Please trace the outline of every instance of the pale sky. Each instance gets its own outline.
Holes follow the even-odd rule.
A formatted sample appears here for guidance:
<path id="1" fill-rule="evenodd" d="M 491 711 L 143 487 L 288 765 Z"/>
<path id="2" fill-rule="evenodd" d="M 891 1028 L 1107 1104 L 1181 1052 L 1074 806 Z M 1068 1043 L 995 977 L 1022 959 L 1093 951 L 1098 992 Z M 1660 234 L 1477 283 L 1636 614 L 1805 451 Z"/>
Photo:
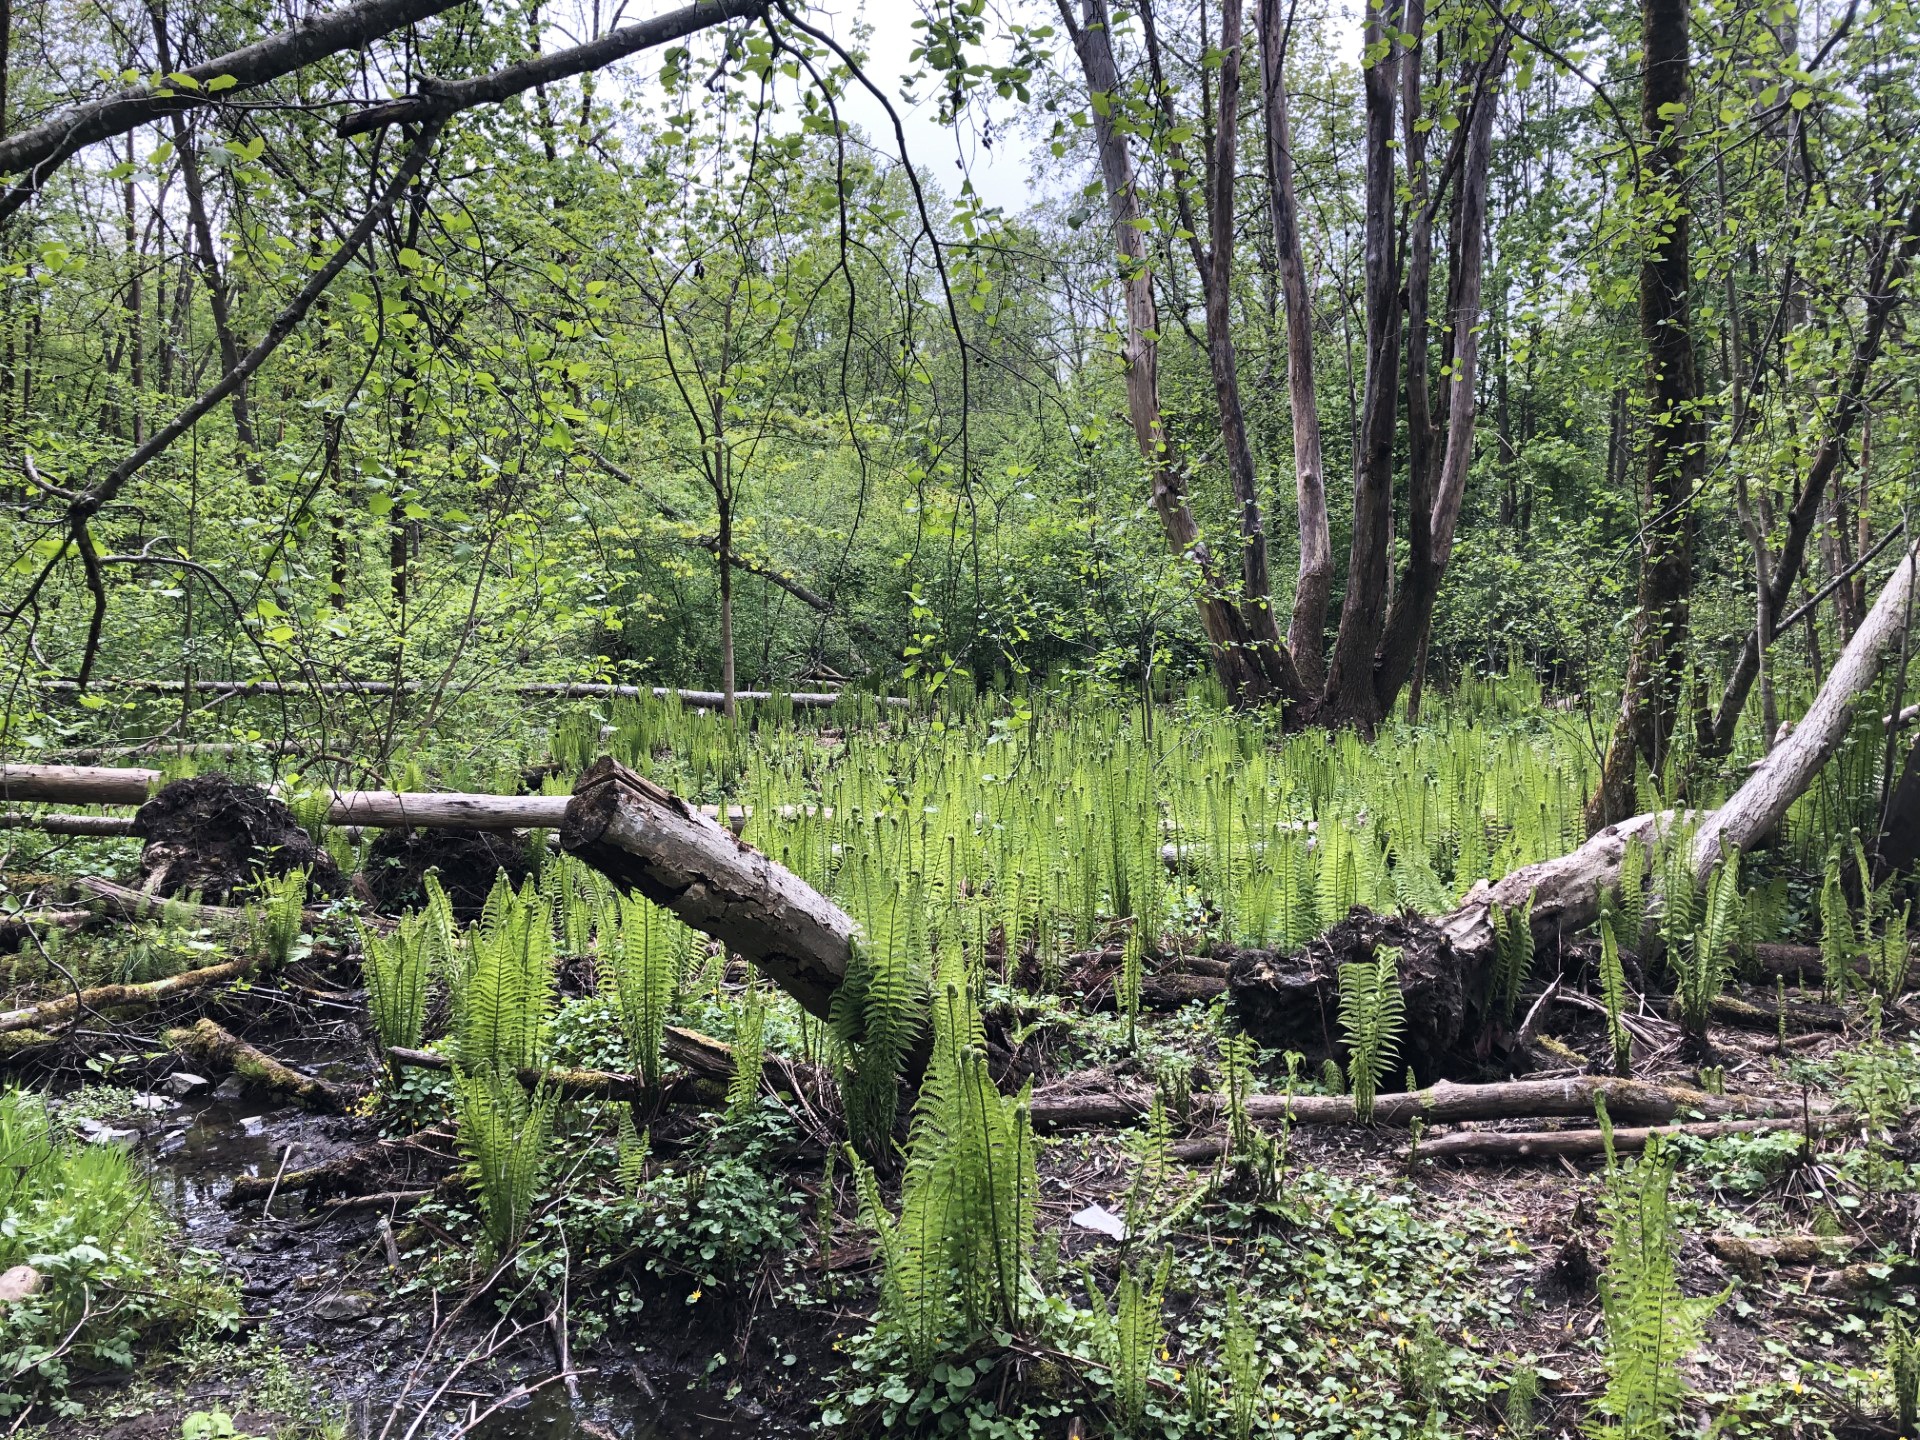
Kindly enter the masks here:
<path id="1" fill-rule="evenodd" d="M 923 179 L 950 196 L 957 195 L 965 171 L 984 200 L 1013 214 L 1025 209 L 1030 200 L 1029 174 L 1032 146 L 1027 135 L 1011 124 L 1013 106 L 996 103 L 994 144 L 980 145 L 976 127 L 965 121 L 958 129 L 938 123 L 936 101 L 928 96 L 915 105 L 903 99 L 903 78 L 918 68 L 908 60 L 919 33 L 912 28 L 921 11 L 914 0 L 827 0 L 807 7 L 807 20 L 850 46 L 856 24 L 863 19 L 872 26 L 865 73 L 892 101 L 905 131 L 909 155 Z M 890 155 L 898 154 L 891 122 L 882 106 L 857 84 L 842 106 L 842 115 Z"/>

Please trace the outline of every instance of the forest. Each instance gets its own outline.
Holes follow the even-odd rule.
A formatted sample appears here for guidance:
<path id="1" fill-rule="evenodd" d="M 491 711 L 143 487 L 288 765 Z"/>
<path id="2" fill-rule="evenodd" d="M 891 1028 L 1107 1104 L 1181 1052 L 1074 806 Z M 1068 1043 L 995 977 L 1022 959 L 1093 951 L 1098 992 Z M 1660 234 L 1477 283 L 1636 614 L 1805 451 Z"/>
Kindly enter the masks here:
<path id="1" fill-rule="evenodd" d="M 1920 459 L 1920 7 L 1887 0 L 922 0 L 900 8 L 787 0 L 18 0 L 0 4 L 0 1428 L 44 1440 L 642 1440 L 885 1435 L 1021 1440 L 1920 1440 L 1920 666 L 1914 659 Z"/>

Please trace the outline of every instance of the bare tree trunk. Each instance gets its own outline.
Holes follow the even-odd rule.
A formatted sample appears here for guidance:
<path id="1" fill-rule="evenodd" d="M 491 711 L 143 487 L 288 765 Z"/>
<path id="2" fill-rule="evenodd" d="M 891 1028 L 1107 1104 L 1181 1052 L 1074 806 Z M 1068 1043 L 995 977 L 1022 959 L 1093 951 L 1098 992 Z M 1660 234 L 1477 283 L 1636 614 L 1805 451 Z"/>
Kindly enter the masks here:
<path id="1" fill-rule="evenodd" d="M 1291 11 L 1283 24 L 1279 0 L 1260 0 L 1259 17 L 1271 220 L 1285 312 L 1288 377 L 1300 553 L 1288 643 L 1302 687 L 1310 694 L 1319 694 L 1325 683 L 1325 626 L 1333 569 L 1314 364 L 1312 320 L 1295 187 L 1291 131 L 1284 65 Z"/>
<path id="2" fill-rule="evenodd" d="M 1126 315 L 1122 348 L 1130 419 L 1140 453 L 1148 468 L 1151 502 L 1172 549 L 1195 568 L 1197 602 L 1215 673 L 1236 702 L 1255 705 L 1278 699 L 1254 653 L 1254 637 L 1223 588 L 1217 564 L 1200 534 L 1188 500 L 1186 476 L 1165 435 L 1160 406 L 1157 373 L 1159 327 L 1132 158 L 1126 136 L 1105 104 L 1094 106 L 1093 125 L 1121 273 Z M 1105 97 L 1120 93 L 1121 85 L 1111 46 L 1106 0 L 1083 0 L 1079 18 L 1067 0 L 1055 0 L 1078 54 L 1090 93 Z"/>
<path id="3" fill-rule="evenodd" d="M 1638 758 L 1657 773 L 1664 762 L 1682 697 L 1693 577 L 1694 496 L 1703 463 L 1690 301 L 1690 226 L 1686 191 L 1684 121 L 1690 97 L 1689 0 L 1642 0 L 1644 71 L 1641 121 L 1648 152 L 1643 158 L 1641 211 L 1659 237 L 1645 252 L 1640 271 L 1640 328 L 1646 348 L 1650 406 L 1641 569 L 1634 630 L 1621 707 L 1604 756 L 1601 777 L 1587 808 L 1588 829 L 1598 829 L 1633 812 Z"/>
<path id="4" fill-rule="evenodd" d="M 1389 40 L 1386 10 L 1367 8 L 1362 45 L 1378 57 L 1364 69 L 1364 215 L 1366 358 L 1355 465 L 1355 499 L 1346 591 L 1323 699 L 1325 719 L 1371 729 L 1380 718 L 1372 672 L 1386 613 L 1392 504 L 1393 451 L 1397 417 L 1400 262 L 1394 235 L 1395 169 L 1393 154 L 1396 82 L 1399 59 Z"/>
<path id="5" fill-rule="evenodd" d="M 734 627 L 732 540 L 732 515 L 730 502 L 722 496 L 718 511 L 717 544 L 715 552 L 719 572 L 721 647 L 723 712 L 728 719 L 736 718 L 736 661 Z"/>
<path id="6" fill-rule="evenodd" d="M 1410 552 L 1406 574 L 1390 608 L 1375 670 L 1376 701 L 1380 714 L 1388 713 L 1422 653 L 1441 581 L 1449 563 L 1476 433 L 1479 332 L 1492 124 L 1497 106 L 1495 90 L 1506 60 L 1507 44 L 1502 34 L 1482 69 L 1469 114 L 1457 192 L 1458 201 L 1449 267 L 1452 308 L 1449 320 L 1453 353 L 1448 386 L 1446 440 L 1436 479 L 1421 480 L 1415 471 L 1412 495 L 1415 519 L 1410 528 Z M 1419 366 L 1419 414 L 1425 414 L 1425 361 Z M 1415 373 L 1409 367 L 1410 425 L 1415 417 Z M 1410 297 L 1415 276 L 1409 268 Z"/>

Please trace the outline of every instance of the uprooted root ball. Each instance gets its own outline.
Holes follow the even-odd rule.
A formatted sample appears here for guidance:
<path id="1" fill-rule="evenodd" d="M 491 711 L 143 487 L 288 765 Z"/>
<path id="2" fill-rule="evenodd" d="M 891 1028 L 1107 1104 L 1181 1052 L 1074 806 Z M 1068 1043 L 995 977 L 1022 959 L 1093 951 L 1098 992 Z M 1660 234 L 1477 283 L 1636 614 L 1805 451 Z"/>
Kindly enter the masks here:
<path id="1" fill-rule="evenodd" d="M 281 876 L 297 868 L 305 869 L 316 892 L 337 895 L 343 882 L 335 862 L 295 820 L 287 805 L 260 788 L 221 774 L 208 774 L 171 782 L 145 803 L 136 814 L 129 833 L 146 841 L 139 865 L 139 885 L 152 893 L 168 896 L 197 892 L 207 903 L 224 903 L 242 894 L 263 875 Z"/>

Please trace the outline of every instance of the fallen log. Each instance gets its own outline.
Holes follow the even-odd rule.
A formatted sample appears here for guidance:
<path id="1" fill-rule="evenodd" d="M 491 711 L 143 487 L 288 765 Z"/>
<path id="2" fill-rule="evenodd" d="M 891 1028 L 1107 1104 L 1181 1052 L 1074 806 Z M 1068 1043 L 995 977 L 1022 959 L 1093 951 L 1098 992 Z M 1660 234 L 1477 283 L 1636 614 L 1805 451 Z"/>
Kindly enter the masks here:
<path id="1" fill-rule="evenodd" d="M 98 837 L 119 837 L 129 835 L 133 817 L 92 815 L 55 812 L 36 814 L 20 811 L 0 812 L 0 829 L 37 829 L 46 833 Z"/>
<path id="2" fill-rule="evenodd" d="M 437 687 L 421 681 L 276 681 L 199 679 L 190 683 L 194 693 L 218 695 L 222 700 L 260 696 L 317 694 L 331 696 L 362 695 L 376 697 L 430 693 Z M 499 693 L 528 697 L 579 698 L 674 698 L 688 705 L 712 709 L 724 706 L 724 691 L 580 682 L 531 682 L 501 687 Z M 843 692 L 735 690 L 735 701 L 760 702 L 777 699 L 789 700 L 796 708 L 829 708 L 843 699 Z M 180 694 L 189 688 L 188 681 L 135 678 L 92 679 L 89 690 L 115 690 L 153 694 Z M 77 693 L 81 687 L 74 680 L 37 681 L 38 688 L 59 693 Z M 905 697 L 875 697 L 876 705 L 903 709 L 911 704 Z"/>
<path id="3" fill-rule="evenodd" d="M 830 1018 L 831 999 L 851 963 L 855 924 L 845 912 L 792 873 L 752 848 L 678 797 L 609 758 L 601 758 L 579 777 L 561 828 L 561 847 L 629 889 L 636 890 L 750 961 L 817 1018 Z"/>
<path id="4" fill-rule="evenodd" d="M 1700 1090 L 1611 1077 L 1578 1076 L 1561 1079 L 1512 1081 L 1471 1085 L 1442 1082 L 1421 1091 L 1380 1094 L 1374 1101 L 1373 1124 L 1405 1126 L 1417 1118 L 1430 1124 L 1507 1119 L 1593 1116 L 1597 1100 L 1604 1097 L 1611 1119 L 1665 1123 L 1688 1111 L 1715 1118 L 1769 1113 L 1787 1109 L 1789 1103 L 1751 1094 L 1717 1095 Z M 1132 1124 L 1147 1114 L 1151 1097 L 1145 1093 L 1053 1097 L 1042 1091 L 1032 1097 L 1030 1112 L 1035 1129 L 1055 1131 Z M 1351 1097 L 1265 1094 L 1247 1097 L 1246 1112 L 1251 1120 L 1302 1125 L 1360 1124 Z M 1225 1114 L 1225 1104 L 1215 1095 L 1193 1096 L 1194 1113 L 1211 1118 Z"/>
<path id="5" fill-rule="evenodd" d="M 399 1138 L 383 1138 L 318 1165 L 277 1175 L 237 1176 L 221 1203 L 233 1206 L 262 1201 L 271 1193 L 324 1192 L 337 1185 L 348 1188 L 354 1184 L 377 1183 L 378 1163 L 403 1155 L 419 1155 L 441 1166 L 459 1164 L 459 1156 L 434 1149 L 429 1142 L 454 1143 L 453 1131 L 435 1126 Z"/>
<path id="6" fill-rule="evenodd" d="M 706 1093 L 676 1097 L 711 1102 L 713 1085 L 724 1086 L 733 1078 L 734 1053 L 729 1045 L 688 1028 L 669 1025 L 663 1028 L 662 1054 L 688 1072 L 688 1076 L 706 1087 Z M 644 1102 L 649 1096 L 637 1076 L 628 1073 L 591 1070 L 526 1068 L 517 1073 L 522 1084 L 531 1090 L 544 1083 L 571 1097 Z M 765 1056 L 762 1062 L 762 1082 L 770 1091 L 799 1093 L 826 1088 L 823 1084 L 783 1057 Z M 405 1067 L 449 1071 L 452 1067 L 451 1057 L 436 1052 L 392 1046 L 385 1053 L 392 1062 Z M 668 1095 L 656 1098 L 676 1099 L 670 1088 Z"/>
<path id="7" fill-rule="evenodd" d="M 212 966 L 186 972 L 152 982 L 100 986 L 0 1014 L 0 1034 L 25 1030 L 42 1030 L 71 1020 L 83 1011 L 152 1007 L 171 997 L 243 977 L 255 969 L 260 957 L 249 954 Z"/>
<path id="8" fill-rule="evenodd" d="M 204 1016 L 191 1028 L 167 1030 L 161 1039 L 171 1048 L 209 1068 L 231 1072 L 256 1085 L 285 1094 L 307 1109 L 332 1114 L 350 1113 L 368 1093 L 361 1087 L 342 1084 L 296 1071 L 228 1031 Z"/>
<path id="9" fill-rule="evenodd" d="M 1508 1162 L 1562 1157 L 1585 1158 L 1604 1154 L 1605 1142 L 1598 1128 L 1556 1131 L 1459 1131 L 1420 1139 L 1416 1158 Z M 1636 1153 L 1644 1149 L 1652 1137 L 1659 1135 L 1705 1138 L 1799 1129 L 1803 1121 L 1787 1118 L 1615 1128 L 1612 1133 L 1615 1152 Z M 1840 1117 L 1826 1117 L 1813 1123 L 1817 1130 Z"/>

